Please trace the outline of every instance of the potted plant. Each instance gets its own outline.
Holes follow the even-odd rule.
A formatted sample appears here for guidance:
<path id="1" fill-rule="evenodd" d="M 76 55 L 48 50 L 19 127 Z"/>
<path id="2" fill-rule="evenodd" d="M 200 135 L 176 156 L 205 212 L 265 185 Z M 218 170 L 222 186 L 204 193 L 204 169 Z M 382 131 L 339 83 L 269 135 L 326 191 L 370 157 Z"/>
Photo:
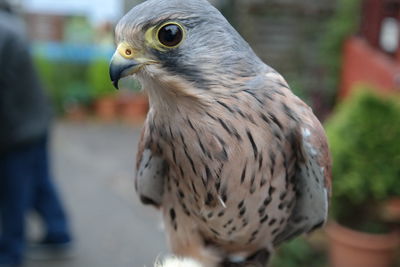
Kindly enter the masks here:
<path id="1" fill-rule="evenodd" d="M 91 61 L 88 72 L 88 81 L 91 88 L 92 96 L 94 100 L 94 106 L 95 114 L 101 119 L 105 121 L 110 121 L 115 119 L 117 115 L 115 91 L 109 79 L 108 70 L 109 72 L 109 62 L 102 58 Z"/>
<path id="2" fill-rule="evenodd" d="M 330 259 L 333 267 L 346 266 L 381 267 L 389 266 L 393 263 L 394 251 L 399 242 L 397 233 L 393 232 L 382 217 L 381 206 L 387 200 L 400 195 L 400 107 L 398 98 L 379 95 L 371 90 L 358 90 L 353 96 L 343 102 L 327 123 L 326 128 L 333 159 L 333 184 L 334 192 L 332 200 L 332 216 L 335 221 L 328 225 L 327 232 L 330 239 Z"/>

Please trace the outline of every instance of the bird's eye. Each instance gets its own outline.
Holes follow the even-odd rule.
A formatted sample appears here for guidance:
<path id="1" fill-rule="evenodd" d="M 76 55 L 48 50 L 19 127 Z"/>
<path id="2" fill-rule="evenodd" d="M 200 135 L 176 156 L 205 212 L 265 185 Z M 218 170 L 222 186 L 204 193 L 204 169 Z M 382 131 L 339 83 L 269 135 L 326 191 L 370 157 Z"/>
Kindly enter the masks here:
<path id="1" fill-rule="evenodd" d="M 182 41 L 184 36 L 182 27 L 180 25 L 173 23 L 168 23 L 164 25 L 158 30 L 157 36 L 160 43 L 165 46 L 171 48 L 177 47 Z"/>

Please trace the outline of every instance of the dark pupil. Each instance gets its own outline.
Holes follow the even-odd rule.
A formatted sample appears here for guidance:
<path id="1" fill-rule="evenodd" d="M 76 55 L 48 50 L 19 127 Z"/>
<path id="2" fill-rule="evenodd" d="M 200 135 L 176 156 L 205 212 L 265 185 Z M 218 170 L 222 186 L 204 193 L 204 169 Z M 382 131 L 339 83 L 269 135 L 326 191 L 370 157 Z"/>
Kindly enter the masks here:
<path id="1" fill-rule="evenodd" d="M 182 32 L 180 28 L 176 25 L 171 24 L 165 26 L 161 28 L 158 35 L 159 39 L 160 42 L 166 46 L 172 47 L 177 45 L 181 42 L 182 38 Z"/>

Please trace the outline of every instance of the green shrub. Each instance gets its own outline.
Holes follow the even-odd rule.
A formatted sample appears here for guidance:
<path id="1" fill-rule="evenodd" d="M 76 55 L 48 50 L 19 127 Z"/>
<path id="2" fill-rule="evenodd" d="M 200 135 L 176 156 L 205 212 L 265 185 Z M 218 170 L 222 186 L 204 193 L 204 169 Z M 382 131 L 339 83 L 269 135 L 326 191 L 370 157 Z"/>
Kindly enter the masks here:
<path id="1" fill-rule="evenodd" d="M 53 61 L 40 57 L 36 57 L 35 60 L 41 79 L 49 94 L 59 114 L 65 112 L 65 107 L 73 103 L 87 104 L 92 97 L 87 85 L 87 66 L 81 63 L 77 63 L 60 61 Z M 83 90 L 80 93 L 79 90 Z"/>
<path id="2" fill-rule="evenodd" d="M 321 267 L 326 265 L 326 259 L 324 253 L 314 246 L 308 241 L 303 238 L 298 238 L 282 245 L 277 251 L 272 260 L 271 266 L 276 267 L 297 267 L 301 266 L 314 267 Z"/>
<path id="3" fill-rule="evenodd" d="M 393 196 L 400 196 L 400 110 L 399 99 L 395 97 L 381 96 L 371 90 L 359 90 L 354 95 L 339 106 L 337 110 L 326 124 L 326 128 L 333 159 L 333 214 L 340 222 L 356 228 L 364 228 L 359 224 L 362 220 L 366 225 L 373 221 L 379 220 L 375 211 L 377 204 Z"/>
<path id="4" fill-rule="evenodd" d="M 109 77 L 109 62 L 104 59 L 100 58 L 92 61 L 89 66 L 87 79 L 93 98 L 97 98 L 102 97 L 109 95 L 115 94 L 116 90 L 114 89 Z"/>

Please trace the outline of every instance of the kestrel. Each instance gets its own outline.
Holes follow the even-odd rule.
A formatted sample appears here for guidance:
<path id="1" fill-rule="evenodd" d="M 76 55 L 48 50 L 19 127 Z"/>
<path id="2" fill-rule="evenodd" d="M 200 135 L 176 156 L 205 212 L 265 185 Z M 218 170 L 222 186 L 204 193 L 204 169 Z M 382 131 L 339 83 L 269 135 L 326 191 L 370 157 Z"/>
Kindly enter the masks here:
<path id="1" fill-rule="evenodd" d="M 132 9 L 118 24 L 116 30 L 116 39 L 118 46 L 110 64 L 110 76 L 116 87 L 120 78 L 132 75 L 138 79 L 149 96 L 150 108 L 142 133 L 138 148 L 135 185 L 141 200 L 146 204 L 153 204 L 161 209 L 170 246 L 175 255 L 196 259 L 205 266 L 265 266 L 270 255 L 279 244 L 303 233 L 308 233 L 322 226 L 326 220 L 331 187 L 331 162 L 324 130 L 310 108 L 292 93 L 287 83 L 278 72 L 261 61 L 246 42 L 217 10 L 205 0 L 148 0 Z"/>

